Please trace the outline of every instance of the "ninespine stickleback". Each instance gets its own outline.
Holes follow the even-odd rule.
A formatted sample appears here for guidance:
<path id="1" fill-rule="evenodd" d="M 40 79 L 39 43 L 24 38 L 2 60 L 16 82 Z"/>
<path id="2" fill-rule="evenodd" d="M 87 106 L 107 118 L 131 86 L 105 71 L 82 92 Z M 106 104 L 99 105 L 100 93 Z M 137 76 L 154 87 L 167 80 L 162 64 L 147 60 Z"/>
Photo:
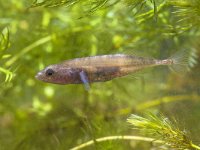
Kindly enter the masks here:
<path id="1" fill-rule="evenodd" d="M 167 65 L 174 69 L 179 68 L 186 65 L 185 61 L 182 57 L 182 55 L 177 54 L 170 58 L 162 60 L 160 60 L 149 58 L 139 57 L 131 55 L 119 54 L 115 54 L 113 55 L 108 55 L 94 56 L 74 59 L 65 61 L 59 64 L 50 65 L 43 70 L 39 72 L 36 76 L 37 79 L 46 82 L 57 84 L 84 84 L 88 86 L 89 83 L 98 82 L 103 82 L 111 80 L 120 77 L 128 75 L 143 69 L 155 66 L 163 65 Z"/>

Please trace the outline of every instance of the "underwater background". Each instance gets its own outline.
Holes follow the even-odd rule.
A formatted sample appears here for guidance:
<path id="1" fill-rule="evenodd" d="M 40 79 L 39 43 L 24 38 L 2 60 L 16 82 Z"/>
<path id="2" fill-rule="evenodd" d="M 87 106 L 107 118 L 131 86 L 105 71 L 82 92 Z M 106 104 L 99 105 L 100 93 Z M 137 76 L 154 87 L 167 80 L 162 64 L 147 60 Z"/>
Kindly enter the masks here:
<path id="1" fill-rule="evenodd" d="M 96 149 L 100 150 L 111 149 L 123 150 L 128 149 L 144 150 L 171 149 L 196 149 L 186 139 L 190 139 L 199 149 L 200 141 L 199 133 L 200 129 L 200 42 L 200 4 L 199 0 L 125 0 L 121 1 L 115 0 L 34 0 L 0 0 L 0 127 L 0 150 L 66 150 L 77 146 L 90 140 L 94 140 L 92 145 L 87 146 L 83 149 Z M 82 85 L 58 85 L 42 82 L 35 79 L 36 72 L 51 64 L 55 64 L 69 59 L 106 54 L 127 53 L 139 53 L 146 57 L 164 59 L 181 50 L 189 51 L 188 62 L 191 70 L 187 72 L 172 72 L 166 65 L 147 69 L 139 73 L 105 82 L 91 84 L 91 89 L 87 92 Z M 176 132 L 169 127 L 166 131 L 161 128 L 152 135 L 145 131 L 154 127 L 145 125 L 145 118 L 139 126 L 135 122 L 131 124 L 127 119 L 132 114 L 146 118 L 149 114 L 156 115 L 155 125 L 164 123 L 167 118 L 173 122 L 166 125 L 177 128 Z M 100 137 L 117 136 L 124 135 L 147 137 L 165 141 L 165 137 L 172 139 L 159 146 L 143 140 L 107 140 L 103 142 L 94 141 Z M 179 129 L 183 138 L 180 142 L 176 141 Z"/>

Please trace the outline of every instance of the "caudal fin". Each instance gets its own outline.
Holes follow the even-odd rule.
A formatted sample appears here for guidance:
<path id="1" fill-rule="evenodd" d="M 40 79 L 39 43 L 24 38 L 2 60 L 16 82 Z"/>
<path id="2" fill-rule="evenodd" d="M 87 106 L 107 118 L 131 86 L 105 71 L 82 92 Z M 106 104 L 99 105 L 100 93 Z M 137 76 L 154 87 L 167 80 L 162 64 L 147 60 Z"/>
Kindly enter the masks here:
<path id="1" fill-rule="evenodd" d="M 190 71 L 191 67 L 193 67 L 197 62 L 197 57 L 196 52 L 193 48 L 190 52 L 190 50 L 185 50 L 179 51 L 170 57 L 169 59 L 171 59 L 173 63 L 170 65 L 169 66 L 170 70 L 174 71 L 172 72 L 180 73 L 184 73 L 188 71 Z"/>

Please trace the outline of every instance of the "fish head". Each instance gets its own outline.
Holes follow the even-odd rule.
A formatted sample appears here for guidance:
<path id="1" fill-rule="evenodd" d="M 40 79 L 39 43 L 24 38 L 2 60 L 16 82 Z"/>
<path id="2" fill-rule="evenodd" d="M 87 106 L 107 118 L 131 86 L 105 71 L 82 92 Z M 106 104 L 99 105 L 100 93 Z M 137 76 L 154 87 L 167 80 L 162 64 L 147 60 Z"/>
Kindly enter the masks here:
<path id="1" fill-rule="evenodd" d="M 55 64 L 57 65 L 51 65 L 40 71 L 39 71 L 35 77 L 39 80 L 45 82 L 57 84 L 64 84 L 79 83 L 80 81 L 79 72 L 81 72 L 77 69 L 73 69 L 69 67 L 64 67 L 61 65 Z"/>

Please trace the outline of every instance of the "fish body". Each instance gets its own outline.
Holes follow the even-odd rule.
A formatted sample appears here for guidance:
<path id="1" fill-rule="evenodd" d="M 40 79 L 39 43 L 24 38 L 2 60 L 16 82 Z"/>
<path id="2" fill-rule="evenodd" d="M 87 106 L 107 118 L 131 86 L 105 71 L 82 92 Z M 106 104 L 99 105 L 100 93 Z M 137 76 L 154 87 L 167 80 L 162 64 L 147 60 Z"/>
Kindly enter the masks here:
<path id="1" fill-rule="evenodd" d="M 50 65 L 36 75 L 36 78 L 42 81 L 47 82 L 58 84 L 77 84 L 98 82 L 102 82 L 112 80 L 112 79 L 128 75 L 143 69 L 146 68 L 161 65 L 172 65 L 175 61 L 172 59 L 159 60 L 150 58 L 139 57 L 130 55 L 120 54 L 116 54 L 114 55 L 108 55 L 94 56 L 74 59 L 65 61 L 59 64 Z"/>

